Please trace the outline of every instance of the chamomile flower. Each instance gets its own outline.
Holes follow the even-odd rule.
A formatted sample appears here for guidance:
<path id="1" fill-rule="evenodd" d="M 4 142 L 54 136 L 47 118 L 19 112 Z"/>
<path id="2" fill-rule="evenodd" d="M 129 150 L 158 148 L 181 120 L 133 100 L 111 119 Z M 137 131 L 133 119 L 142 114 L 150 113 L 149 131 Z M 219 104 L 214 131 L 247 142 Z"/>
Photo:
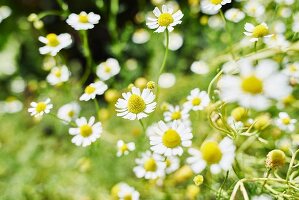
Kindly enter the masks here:
<path id="1" fill-rule="evenodd" d="M 182 122 L 176 121 L 173 122 L 169 124 L 165 124 L 163 121 L 159 121 L 157 126 L 155 127 L 154 132 L 155 130 L 155 135 L 150 136 L 150 140 L 151 150 L 156 153 L 158 154 L 162 154 L 166 156 L 177 156 L 175 155 L 181 156 L 183 152 L 183 148 L 181 147 L 190 147 L 192 143 L 191 138 L 192 140 L 193 136 L 190 128 L 185 126 Z"/>
<path id="2" fill-rule="evenodd" d="M 88 122 L 87 119 L 84 117 L 82 117 L 76 120 L 77 128 L 70 128 L 69 130 L 69 134 L 74 136 L 72 139 L 72 143 L 73 143 L 78 146 L 82 146 L 85 147 L 96 141 L 101 135 L 102 131 L 102 126 L 100 122 L 95 123 L 95 117 L 91 117 Z"/>
<path id="3" fill-rule="evenodd" d="M 37 102 L 33 102 L 30 104 L 31 106 L 32 107 L 28 109 L 28 112 L 31 113 L 31 116 L 38 117 L 44 116 L 43 115 L 44 113 L 48 114 L 53 107 L 53 104 L 50 104 L 50 98 L 48 98 L 44 101 Z"/>
<path id="4" fill-rule="evenodd" d="M 122 94 L 123 98 L 119 98 L 115 105 L 116 106 L 117 116 L 124 117 L 122 118 L 132 120 L 139 119 L 137 120 L 147 117 L 149 113 L 153 112 L 156 106 L 156 102 L 154 102 L 155 96 L 151 90 L 149 89 L 145 89 L 141 92 L 139 88 L 133 87 L 131 91 L 132 92 L 127 92 Z"/>
<path id="5" fill-rule="evenodd" d="M 133 33 L 132 37 L 132 41 L 137 44 L 143 44 L 147 42 L 149 40 L 150 36 L 149 32 L 147 30 L 143 29 L 138 29 Z"/>
<path id="6" fill-rule="evenodd" d="M 100 95 L 104 94 L 104 93 L 108 88 L 108 87 L 105 83 L 101 81 L 96 81 L 98 82 L 92 83 L 85 88 L 84 93 L 80 98 L 80 101 L 87 101 L 91 99 L 93 99 L 97 96 L 95 95 Z"/>
<path id="7" fill-rule="evenodd" d="M 85 30 L 94 28 L 94 25 L 99 23 L 100 18 L 101 19 L 100 15 L 94 14 L 93 12 L 87 13 L 83 11 L 79 13 L 81 14 L 73 14 L 75 13 L 70 14 L 66 21 L 66 22 L 76 30 Z"/>
<path id="8" fill-rule="evenodd" d="M 292 77 L 298 80 L 299 80 L 299 62 L 294 62 L 296 63 L 291 63 L 287 64 L 284 70 L 283 71 L 287 76 Z"/>
<path id="9" fill-rule="evenodd" d="M 209 10 L 216 11 L 220 10 L 222 6 L 226 4 L 231 3 L 231 0 L 204 0 L 203 3 L 203 7 L 205 7 L 205 9 Z"/>
<path id="10" fill-rule="evenodd" d="M 52 85 L 58 85 L 69 80 L 70 75 L 70 71 L 68 69 L 64 64 L 62 67 L 54 67 L 52 68 L 50 73 L 47 77 L 47 81 Z"/>
<path id="11" fill-rule="evenodd" d="M 283 34 L 273 34 L 272 37 L 268 37 L 264 38 L 264 41 L 266 45 L 270 48 L 278 49 L 282 51 L 286 51 L 290 45 L 290 42 L 286 40 L 286 39 Z"/>
<path id="12" fill-rule="evenodd" d="M 164 158 L 160 155 L 153 153 L 149 152 L 151 151 L 147 151 L 144 153 L 142 153 L 141 158 L 134 159 L 137 165 L 133 170 L 135 174 L 138 178 L 153 179 L 164 177 L 165 173 L 166 163 L 164 162 Z"/>
<path id="13" fill-rule="evenodd" d="M 120 68 L 119 63 L 116 59 L 112 58 L 108 58 L 105 62 L 100 63 L 97 67 L 96 73 L 97 75 L 101 80 L 105 81 L 116 75 L 120 72 Z"/>
<path id="14" fill-rule="evenodd" d="M 254 25 L 250 23 L 246 23 L 244 27 L 245 31 L 244 34 L 247 36 L 251 37 L 250 41 L 253 42 L 255 42 L 262 38 L 272 37 L 271 33 L 270 35 L 269 33 L 269 29 L 266 23 L 262 22 L 264 23 L 258 24 L 260 25 L 254 26 Z"/>
<path id="15" fill-rule="evenodd" d="M 139 200 L 139 196 L 140 196 L 139 192 L 134 189 L 134 188 L 124 183 L 119 185 L 119 191 L 117 195 L 119 200 Z"/>
<path id="16" fill-rule="evenodd" d="M 189 120 L 189 109 L 185 108 L 187 107 L 180 108 L 180 106 L 176 105 L 177 106 L 169 105 L 167 111 L 163 113 L 164 117 L 164 119 L 166 122 L 177 121 L 175 120 L 183 122 Z"/>
<path id="17" fill-rule="evenodd" d="M 190 69 L 193 73 L 197 74 L 202 75 L 209 73 L 209 67 L 207 63 L 203 61 L 199 60 L 200 61 L 194 61 L 191 65 Z"/>
<path id="18" fill-rule="evenodd" d="M 291 119 L 289 115 L 285 112 L 280 112 L 279 114 L 279 118 L 275 121 L 277 126 L 282 130 L 284 131 L 291 132 L 295 130 L 295 123 L 298 121 L 295 119 Z"/>
<path id="19" fill-rule="evenodd" d="M 117 156 L 119 157 L 123 155 L 128 155 L 130 151 L 134 151 L 135 149 L 135 144 L 134 142 L 126 143 L 122 140 L 118 140 L 117 143 Z"/>
<path id="20" fill-rule="evenodd" d="M 244 6 L 244 10 L 246 13 L 248 15 L 252 17 L 259 18 L 264 15 L 265 11 L 265 8 L 263 4 L 262 4 L 258 1 L 248 1 Z"/>
<path id="21" fill-rule="evenodd" d="M 166 167 L 165 171 L 167 175 L 168 174 L 172 173 L 177 170 L 180 166 L 180 161 L 178 157 L 174 156 L 169 156 L 171 157 L 167 157 L 165 163 L 166 161 Z"/>
<path id="22" fill-rule="evenodd" d="M 199 173 L 204 170 L 209 164 L 210 168 L 210 169 L 213 174 L 218 174 L 221 170 L 225 170 L 226 171 L 231 169 L 235 156 L 235 146 L 230 138 L 226 137 L 219 143 L 217 142 L 212 140 L 204 142 L 201 146 L 199 150 L 198 150 L 194 148 L 190 148 L 188 152 L 192 156 L 188 158 L 187 157 L 187 162 L 190 166 L 194 173 Z"/>
<path id="23" fill-rule="evenodd" d="M 4 101 L 0 101 L 0 114 L 3 113 L 15 113 L 19 112 L 23 109 L 23 105 L 22 102 L 17 99 L 18 98 L 13 97 L 9 97 Z"/>
<path id="24" fill-rule="evenodd" d="M 187 110 L 191 110 L 196 111 L 205 109 L 208 106 L 210 102 L 209 96 L 208 96 L 207 92 L 203 91 L 199 91 L 201 90 L 198 88 L 196 88 L 192 90 L 190 95 L 187 97 L 187 101 L 184 105 L 184 106 Z"/>
<path id="25" fill-rule="evenodd" d="M 169 88 L 175 85 L 176 81 L 176 78 L 174 74 L 172 73 L 162 73 L 159 78 L 158 83 L 158 85 L 162 88 Z"/>
<path id="26" fill-rule="evenodd" d="M 46 45 L 40 48 L 39 49 L 40 54 L 49 54 L 52 56 L 56 56 L 57 53 L 62 49 L 67 47 L 71 45 L 72 41 L 70 34 L 66 33 L 61 34 L 57 35 L 54 33 L 50 33 L 45 37 L 41 36 L 38 38 L 40 42 L 44 43 Z"/>
<path id="27" fill-rule="evenodd" d="M 228 10 L 225 13 L 225 17 L 226 19 L 235 23 L 237 23 L 244 19 L 245 17 L 245 13 L 240 10 L 236 8 L 232 8 Z"/>
<path id="28" fill-rule="evenodd" d="M 271 104 L 270 99 L 279 100 L 284 97 L 290 94 L 292 89 L 288 83 L 288 77 L 282 73 L 278 71 L 278 64 L 274 61 L 269 59 L 261 60 L 255 68 L 249 60 L 243 59 L 238 62 L 240 73 L 239 75 L 224 75 L 218 83 L 220 90 L 220 96 L 223 101 L 230 102 L 238 102 L 242 106 L 246 108 L 253 108 L 258 110 L 262 110 L 268 108 Z"/>
<path id="29" fill-rule="evenodd" d="M 174 28 L 173 27 L 177 25 L 182 23 L 181 19 L 184 16 L 180 9 L 174 13 L 173 8 L 170 7 L 166 5 L 162 5 L 162 13 L 157 6 L 154 10 L 153 11 L 153 12 L 156 18 L 149 17 L 148 16 L 146 25 L 151 29 L 156 29 L 155 32 L 159 33 L 163 32 L 167 29 L 170 32 L 172 32 Z"/>
<path id="30" fill-rule="evenodd" d="M 66 104 L 59 108 L 57 115 L 58 117 L 59 118 L 65 121 L 69 122 L 77 118 L 79 114 L 81 109 L 78 103 L 74 102 L 72 102 L 67 104 Z"/>

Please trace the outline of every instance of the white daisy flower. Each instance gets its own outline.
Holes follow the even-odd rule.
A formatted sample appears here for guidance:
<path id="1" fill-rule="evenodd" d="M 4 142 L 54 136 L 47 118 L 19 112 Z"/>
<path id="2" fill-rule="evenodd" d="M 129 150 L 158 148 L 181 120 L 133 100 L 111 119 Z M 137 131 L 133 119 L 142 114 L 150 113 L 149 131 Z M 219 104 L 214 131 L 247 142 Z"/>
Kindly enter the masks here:
<path id="1" fill-rule="evenodd" d="M 220 10 L 222 6 L 226 4 L 231 3 L 231 0 L 207 0 L 203 1 L 203 7 L 205 7 L 205 9 L 209 10 L 216 11 Z"/>
<path id="2" fill-rule="evenodd" d="M 83 11 L 79 14 L 73 14 L 75 13 L 70 14 L 66 21 L 66 22 L 76 30 L 85 30 L 94 28 L 94 25 L 99 23 L 100 18 L 101 19 L 100 15 L 96 14 L 92 13 L 94 12 L 87 13 Z"/>
<path id="3" fill-rule="evenodd" d="M 166 156 L 177 156 L 175 155 L 181 156 L 183 153 L 183 148 L 181 147 L 190 147 L 192 143 L 191 138 L 192 140 L 193 136 L 190 128 L 185 126 L 182 122 L 175 121 L 169 124 L 165 124 L 163 121 L 159 121 L 157 126 L 155 127 L 154 132 L 155 130 L 155 135 L 149 136 L 150 140 L 151 150 L 156 153 L 158 154 L 162 154 Z"/>
<path id="4" fill-rule="evenodd" d="M 282 51 L 286 51 L 289 47 L 290 46 L 290 42 L 286 40 L 285 36 L 282 34 L 273 34 L 272 37 L 270 37 L 264 38 L 264 41 L 266 45 L 270 48 L 273 48 L 278 49 Z"/>
<path id="5" fill-rule="evenodd" d="M 216 174 L 220 173 L 222 169 L 226 171 L 230 170 L 234 161 L 235 155 L 235 150 L 236 148 L 233 142 L 230 138 L 226 137 L 219 143 L 215 141 L 207 141 L 202 144 L 200 150 L 194 149 L 195 148 L 190 148 L 188 152 L 192 156 L 188 158 L 187 157 L 187 162 L 190 166 L 194 173 L 199 173 L 203 171 L 207 166 L 208 164 L 210 167 L 211 173 Z"/>
<path id="6" fill-rule="evenodd" d="M 160 178 L 165 176 L 165 171 L 166 163 L 164 162 L 164 158 L 160 155 L 153 153 L 149 152 L 151 151 L 147 151 L 141 155 L 141 158 L 134 159 L 137 165 L 133 170 L 135 174 L 138 178 L 142 178 L 143 177 L 146 179 L 155 179 Z"/>
<path id="7" fill-rule="evenodd" d="M 52 68 L 50 73 L 47 77 L 47 81 L 52 85 L 58 85 L 69 80 L 70 75 L 70 71 L 68 69 L 64 64 L 62 67 L 54 67 Z"/>
<path id="8" fill-rule="evenodd" d="M 48 98 L 44 101 L 38 102 L 33 102 L 29 105 L 31 105 L 31 108 L 28 109 L 28 112 L 31 113 L 31 116 L 38 117 L 44 116 L 43 115 L 44 113 L 48 114 L 53 107 L 53 104 L 50 104 L 50 98 Z"/>
<path id="9" fill-rule="evenodd" d="M 168 174 L 172 173 L 177 170 L 180 166 L 180 161 L 178 157 L 174 156 L 169 156 L 171 157 L 167 157 L 165 163 L 166 161 L 166 167 L 165 171 L 167 175 Z"/>
<path id="10" fill-rule="evenodd" d="M 248 15 L 255 18 L 259 18 L 264 15 L 265 11 L 265 8 L 263 4 L 262 4 L 258 1 L 248 1 L 244 6 L 244 10 L 246 13 Z"/>
<path id="11" fill-rule="evenodd" d="M 133 42 L 137 44 L 143 44 L 147 42 L 149 40 L 150 36 L 149 32 L 147 30 L 143 29 L 138 29 L 133 33 L 132 40 Z"/>
<path id="12" fill-rule="evenodd" d="M 250 23 L 246 23 L 244 27 L 245 31 L 244 34 L 247 36 L 251 37 L 250 41 L 252 42 L 256 42 L 257 41 L 261 38 L 273 37 L 271 36 L 273 35 L 269 34 L 269 29 L 266 23 L 262 22 L 264 23 L 258 24 L 260 25 L 254 26 L 254 25 Z"/>
<path id="13" fill-rule="evenodd" d="M 40 42 L 44 43 L 46 45 L 40 48 L 39 49 L 40 54 L 44 55 L 45 54 L 49 54 L 52 56 L 56 56 L 57 53 L 62 49 L 67 47 L 71 45 L 72 42 L 71 35 L 67 33 L 65 33 L 57 35 L 53 33 L 51 33 L 46 36 L 46 37 L 41 36 L 38 38 Z"/>
<path id="14" fill-rule="evenodd" d="M 123 98 L 119 98 L 115 105 L 116 106 L 117 116 L 123 117 L 125 119 L 133 120 L 137 119 L 139 120 L 148 116 L 149 113 L 153 112 L 156 106 L 156 102 L 154 102 L 155 96 L 151 90 L 149 89 L 145 89 L 141 92 L 139 88 L 133 87 L 131 91 L 131 92 L 124 93 L 122 94 Z"/>
<path id="15" fill-rule="evenodd" d="M 260 60 L 257 66 L 253 67 L 252 63 L 248 60 L 245 59 L 238 61 L 240 71 L 240 75 L 224 75 L 218 83 L 220 90 L 220 96 L 223 101 L 230 102 L 238 102 L 242 106 L 248 108 L 253 108 L 258 110 L 262 110 L 268 108 L 271 104 L 270 99 L 279 100 L 284 97 L 289 95 L 292 89 L 288 83 L 288 77 L 282 73 L 278 72 L 278 65 L 275 61 L 268 59 Z"/>
<path id="16" fill-rule="evenodd" d="M 180 106 L 176 105 L 177 106 L 169 105 L 168 108 L 168 110 L 163 113 L 164 117 L 164 119 L 166 122 L 177 121 L 175 120 L 180 121 L 182 122 L 190 120 L 189 119 L 189 109 L 185 108 L 187 107 L 180 108 Z"/>
<path id="17" fill-rule="evenodd" d="M 299 62 L 294 62 L 296 63 L 291 63 L 287 64 L 284 70 L 283 71 L 287 76 L 292 77 L 299 80 Z"/>
<path id="18" fill-rule="evenodd" d="M 146 25 L 151 29 L 156 29 L 155 32 L 159 33 L 164 32 L 167 27 L 168 32 L 172 32 L 174 28 L 173 27 L 177 25 L 182 23 L 181 19 L 184 16 L 180 9 L 174 13 L 172 12 L 174 12 L 172 8 L 165 5 L 162 5 L 162 13 L 157 6 L 154 10 L 153 11 L 153 12 L 156 18 L 149 17 L 148 16 Z"/>
<path id="19" fill-rule="evenodd" d="M 73 143 L 78 146 L 82 146 L 85 147 L 96 141 L 101 135 L 102 131 L 102 126 L 100 122 L 94 123 L 95 121 L 95 117 L 91 117 L 88 122 L 87 119 L 84 117 L 82 117 L 78 119 L 77 118 L 76 123 L 79 126 L 76 128 L 70 128 L 69 130 L 69 134 L 74 136 L 72 139 L 72 143 Z"/>
<path id="20" fill-rule="evenodd" d="M 191 65 L 190 70 L 194 73 L 201 75 L 209 73 L 210 69 L 209 71 L 209 67 L 207 63 L 203 61 L 199 60 L 200 61 L 194 61 Z"/>
<path id="21" fill-rule="evenodd" d="M 190 95 L 187 97 L 187 101 L 184 105 L 184 106 L 187 110 L 191 110 L 192 109 L 194 111 L 202 110 L 204 109 L 209 105 L 210 101 L 209 97 L 206 91 L 200 91 L 200 89 L 198 88 L 196 88 L 192 90 Z"/>
<path id="22" fill-rule="evenodd" d="M 58 118 L 59 118 L 65 121 L 69 122 L 76 119 L 77 118 L 79 114 L 81 109 L 78 103 L 74 102 L 73 102 L 66 104 L 60 107 L 57 114 Z"/>
<path id="23" fill-rule="evenodd" d="M 124 183 L 122 183 L 121 185 L 120 183 L 119 191 L 117 195 L 118 195 L 119 200 L 139 200 L 139 196 L 140 196 L 139 192 L 137 191 L 132 187 Z"/>
<path id="24" fill-rule="evenodd" d="M 85 88 L 84 93 L 80 98 L 80 101 L 87 101 L 91 99 L 93 99 L 97 96 L 95 95 L 100 95 L 104 94 L 104 93 L 108 88 L 108 87 L 105 83 L 101 81 L 96 81 L 98 82 L 92 83 Z"/>
<path id="25" fill-rule="evenodd" d="M 122 140 L 118 140 L 117 143 L 117 156 L 119 157 L 123 155 L 128 155 L 130 151 L 134 151 L 135 149 L 135 144 L 134 142 L 126 143 Z"/>
<path id="26" fill-rule="evenodd" d="M 119 63 L 116 59 L 112 58 L 108 58 L 105 62 L 100 63 L 97 67 L 96 72 L 97 76 L 102 80 L 105 81 L 116 75 L 120 72 L 120 68 Z"/>
<path id="27" fill-rule="evenodd" d="M 225 17 L 226 19 L 235 23 L 237 23 L 244 19 L 245 17 L 245 13 L 243 12 L 239 9 L 235 8 L 232 8 L 228 10 L 225 13 Z"/>
<path id="28" fill-rule="evenodd" d="M 276 125 L 282 130 L 284 131 L 291 132 L 295 130 L 295 123 L 298 121 L 295 119 L 291 119 L 289 115 L 285 112 L 280 112 L 279 114 L 279 118 L 275 120 Z"/>

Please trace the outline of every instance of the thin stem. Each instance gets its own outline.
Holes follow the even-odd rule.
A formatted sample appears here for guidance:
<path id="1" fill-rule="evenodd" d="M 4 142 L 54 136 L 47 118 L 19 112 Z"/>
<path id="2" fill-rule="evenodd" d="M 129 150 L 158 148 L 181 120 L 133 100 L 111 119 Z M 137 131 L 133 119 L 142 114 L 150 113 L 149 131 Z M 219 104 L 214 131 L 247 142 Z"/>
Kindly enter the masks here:
<path id="1" fill-rule="evenodd" d="M 96 109 L 96 114 L 98 114 L 98 112 L 100 109 L 99 104 L 96 98 L 92 99 L 94 100 Z"/>
<path id="2" fill-rule="evenodd" d="M 224 186 L 224 185 L 226 182 L 228 178 L 229 172 L 228 170 L 225 177 L 225 178 L 219 189 L 220 190 L 216 193 L 218 193 L 217 198 L 218 200 L 221 196 L 222 190 Z"/>
<path id="3" fill-rule="evenodd" d="M 140 118 L 139 122 L 142 127 L 144 132 L 145 132 L 145 128 L 144 124 Z"/>
<path id="4" fill-rule="evenodd" d="M 54 114 L 50 113 L 49 114 L 49 115 L 60 121 L 62 121 L 62 122 L 72 126 L 76 126 L 76 124 L 74 124 L 74 123 L 70 121 L 70 122 L 60 118 Z"/>
<path id="5" fill-rule="evenodd" d="M 296 156 L 299 151 L 299 148 L 298 151 L 297 149 L 295 153 L 293 153 L 290 164 L 289 165 L 288 171 L 287 172 L 286 181 L 289 181 L 289 177 L 291 173 L 293 165 L 295 161 Z"/>
<path id="6" fill-rule="evenodd" d="M 86 59 L 86 66 L 85 71 L 80 82 L 81 82 L 81 85 L 85 85 L 84 84 L 88 78 L 91 72 L 92 62 L 91 54 L 89 46 L 88 39 L 87 31 L 85 30 L 84 29 L 81 33 L 81 39 L 83 42 L 82 46 L 83 50 L 83 53 Z"/>
<path id="7" fill-rule="evenodd" d="M 212 89 L 214 82 L 216 82 L 223 72 L 223 70 L 220 70 L 214 78 L 213 78 L 208 87 L 208 94 L 211 101 L 212 101 L 213 98 L 212 93 Z"/>
<path id="8" fill-rule="evenodd" d="M 263 184 L 261 189 L 261 193 L 262 193 L 265 186 L 267 182 L 267 180 L 265 180 Z M 266 174 L 265 178 L 268 178 L 270 174 L 271 170 L 271 168 L 267 170 L 267 174 Z"/>

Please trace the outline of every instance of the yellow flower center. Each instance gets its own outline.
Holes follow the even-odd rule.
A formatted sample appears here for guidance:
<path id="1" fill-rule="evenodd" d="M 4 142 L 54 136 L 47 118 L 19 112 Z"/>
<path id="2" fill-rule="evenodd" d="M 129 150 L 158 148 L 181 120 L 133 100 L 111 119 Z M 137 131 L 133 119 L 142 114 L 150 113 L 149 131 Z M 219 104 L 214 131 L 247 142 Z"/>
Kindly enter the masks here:
<path id="1" fill-rule="evenodd" d="M 259 38 L 259 37 L 263 37 L 269 34 L 269 31 L 267 27 L 261 24 L 257 26 L 256 26 L 253 31 L 253 33 L 252 33 L 254 37 Z"/>
<path id="2" fill-rule="evenodd" d="M 120 148 L 120 151 L 123 153 L 127 151 L 128 151 L 128 147 L 127 144 L 123 144 Z"/>
<path id="3" fill-rule="evenodd" d="M 173 112 L 171 116 L 172 120 L 176 120 L 181 119 L 181 112 L 177 111 Z"/>
<path id="4" fill-rule="evenodd" d="M 156 171 L 157 167 L 156 161 L 152 158 L 149 158 L 144 164 L 144 169 L 147 171 L 153 172 Z"/>
<path id="5" fill-rule="evenodd" d="M 43 102 L 39 102 L 36 107 L 36 112 L 41 113 L 39 112 L 43 112 L 46 108 L 47 105 Z"/>
<path id="6" fill-rule="evenodd" d="M 84 137 L 87 137 L 91 135 L 92 133 L 92 127 L 86 124 L 87 125 L 82 125 L 80 128 L 80 135 Z"/>
<path id="7" fill-rule="evenodd" d="M 178 132 L 172 129 L 168 129 L 170 130 L 167 130 L 164 134 L 162 138 L 162 141 L 165 146 L 169 148 L 174 148 L 180 145 L 181 143 L 181 138 L 179 134 L 177 133 Z"/>
<path id="8" fill-rule="evenodd" d="M 200 105 L 201 101 L 201 99 L 197 97 L 192 100 L 192 104 L 193 106 L 197 106 Z"/>
<path id="9" fill-rule="evenodd" d="M 56 72 L 54 73 L 56 77 L 60 78 L 62 74 L 61 70 L 57 69 L 59 70 L 54 71 Z"/>
<path id="10" fill-rule="evenodd" d="M 167 26 L 171 24 L 174 20 L 171 14 L 167 13 L 163 13 L 159 16 L 158 20 L 158 24 L 161 26 Z"/>
<path id="11" fill-rule="evenodd" d="M 132 200 L 132 195 L 131 194 L 127 194 L 122 198 L 125 200 Z"/>
<path id="12" fill-rule="evenodd" d="M 212 141 L 208 141 L 208 142 L 203 143 L 200 149 L 200 150 L 202 154 L 202 158 L 209 164 L 214 164 L 219 163 L 222 157 L 222 153 L 220 148 L 217 142 Z"/>
<path id="13" fill-rule="evenodd" d="M 129 113 L 130 112 L 136 114 L 141 113 L 146 107 L 146 105 L 144 101 L 141 97 L 141 96 L 134 94 L 132 94 L 128 101 L 128 105 L 127 105 Z"/>
<path id="14" fill-rule="evenodd" d="M 249 76 L 243 79 L 241 87 L 242 87 L 243 91 L 247 92 L 248 93 L 254 94 L 258 94 L 263 92 L 263 84 L 262 80 L 253 75 Z"/>
<path id="15" fill-rule="evenodd" d="M 221 4 L 222 0 L 210 0 L 211 3 L 215 5 Z"/>
<path id="16" fill-rule="evenodd" d="M 291 65 L 289 68 L 290 71 L 293 72 L 297 72 L 297 68 L 296 65 Z"/>
<path id="17" fill-rule="evenodd" d="M 72 118 L 73 116 L 74 118 L 75 112 L 73 110 L 68 112 L 68 116 Z"/>
<path id="18" fill-rule="evenodd" d="M 46 37 L 48 41 L 48 43 L 47 44 L 52 47 L 55 47 L 59 45 L 60 43 L 58 39 L 56 34 L 52 33 L 51 33 L 46 36 Z"/>
<path id="19" fill-rule="evenodd" d="M 110 66 L 105 64 L 104 66 L 104 70 L 106 73 L 110 73 L 111 71 L 111 67 Z"/>
<path id="20" fill-rule="evenodd" d="M 89 87 L 88 85 L 85 89 L 85 93 L 87 94 L 91 94 L 97 89 L 94 87 L 89 85 Z"/>
<path id="21" fill-rule="evenodd" d="M 282 123 L 285 125 L 289 125 L 291 121 L 291 119 L 287 117 L 286 117 L 282 119 Z"/>
<path id="22" fill-rule="evenodd" d="M 79 16 L 79 22 L 84 23 L 88 23 L 89 22 L 88 17 L 86 13 L 80 13 Z"/>

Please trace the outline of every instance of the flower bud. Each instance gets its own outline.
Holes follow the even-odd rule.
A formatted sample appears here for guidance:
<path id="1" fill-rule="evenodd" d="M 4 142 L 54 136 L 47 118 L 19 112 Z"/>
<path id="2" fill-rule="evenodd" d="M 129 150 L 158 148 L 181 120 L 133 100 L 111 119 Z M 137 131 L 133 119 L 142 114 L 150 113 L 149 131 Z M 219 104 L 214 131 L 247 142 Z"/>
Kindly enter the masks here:
<path id="1" fill-rule="evenodd" d="M 119 94 L 117 90 L 113 89 L 109 89 L 105 92 L 104 96 L 106 101 L 110 103 L 116 102 L 119 97 Z"/>
<path id="2" fill-rule="evenodd" d="M 194 177 L 193 181 L 196 186 L 200 186 L 203 182 L 204 181 L 204 177 L 202 175 L 198 175 Z"/>
<path id="3" fill-rule="evenodd" d="M 267 114 L 266 114 L 256 117 L 255 121 L 256 121 L 254 125 L 254 128 L 258 130 L 263 130 L 270 125 L 271 119 L 269 115 Z"/>
<path id="4" fill-rule="evenodd" d="M 232 113 L 231 111 L 231 115 L 235 120 L 236 121 L 240 121 L 246 117 L 247 115 L 247 110 L 245 108 L 241 107 L 236 107 L 238 108 L 233 109 Z"/>
<path id="5" fill-rule="evenodd" d="M 147 82 L 149 82 L 143 77 L 139 77 L 141 78 L 136 79 L 134 85 L 135 83 L 136 87 L 143 89 L 144 88 L 147 86 Z"/>
<path id="6" fill-rule="evenodd" d="M 155 82 L 151 81 L 150 80 L 147 84 L 147 88 L 153 90 L 154 89 L 156 85 Z"/>
<path id="7" fill-rule="evenodd" d="M 286 158 L 285 153 L 283 151 L 276 149 L 271 151 L 267 154 L 266 163 L 266 167 L 271 169 L 275 169 L 281 167 L 285 164 Z"/>

